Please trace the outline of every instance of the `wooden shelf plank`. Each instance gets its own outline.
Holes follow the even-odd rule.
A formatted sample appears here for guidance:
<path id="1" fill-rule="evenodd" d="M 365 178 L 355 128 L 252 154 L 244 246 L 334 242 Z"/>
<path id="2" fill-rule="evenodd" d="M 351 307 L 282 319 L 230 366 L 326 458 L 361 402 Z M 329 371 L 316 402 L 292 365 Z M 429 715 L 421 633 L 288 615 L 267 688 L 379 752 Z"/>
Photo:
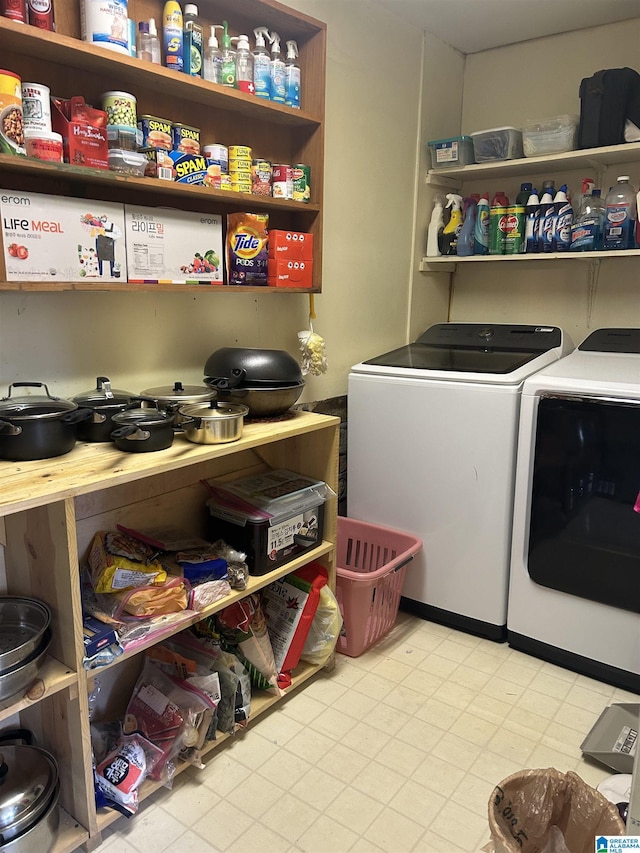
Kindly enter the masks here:
<path id="1" fill-rule="evenodd" d="M 88 840 L 90 833 L 76 821 L 60 806 L 60 822 L 56 837 L 54 844 L 49 853 L 71 853 Z"/>
<path id="2" fill-rule="evenodd" d="M 77 674 L 51 656 L 48 656 L 38 673 L 38 678 L 43 682 L 44 691 L 35 698 L 29 698 L 24 691 L 0 703 L 0 723 L 17 713 L 31 707 L 58 692 L 72 686 L 77 686 L 78 679 Z"/>

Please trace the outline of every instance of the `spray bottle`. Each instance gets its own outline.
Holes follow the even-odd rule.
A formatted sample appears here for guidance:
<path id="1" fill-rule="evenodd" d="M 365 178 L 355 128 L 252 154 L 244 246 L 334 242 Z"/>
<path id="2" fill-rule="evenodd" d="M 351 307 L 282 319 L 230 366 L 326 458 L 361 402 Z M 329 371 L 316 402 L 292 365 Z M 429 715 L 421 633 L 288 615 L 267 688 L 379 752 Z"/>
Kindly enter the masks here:
<path id="1" fill-rule="evenodd" d="M 270 67 L 271 91 L 271 100 L 276 103 L 285 104 L 285 65 L 280 54 L 280 35 L 273 30 L 270 35 L 270 41 L 272 45 Z"/>
<path id="2" fill-rule="evenodd" d="M 167 0 L 164 5 L 163 14 L 163 59 L 166 67 L 177 71 L 184 71 L 183 44 L 183 19 L 180 4 L 175 0 Z"/>
<path id="3" fill-rule="evenodd" d="M 439 195 L 434 196 L 434 205 L 428 229 L 426 253 L 428 257 L 438 257 L 441 253 L 439 242 L 439 235 L 444 226 L 443 217 L 443 198 Z"/>
<path id="4" fill-rule="evenodd" d="M 191 76 L 198 77 L 203 77 L 204 32 L 201 24 L 198 19 L 198 7 L 194 4 L 186 4 L 184 8 L 184 31 L 183 35 L 184 41 L 184 71 Z"/>
<path id="5" fill-rule="evenodd" d="M 224 28 L 219 25 L 211 25 L 211 34 L 208 41 L 204 56 L 204 66 L 203 71 L 205 80 L 220 84 L 222 83 L 222 72 L 223 58 L 221 50 L 219 48 L 215 30 Z"/>
<path id="6" fill-rule="evenodd" d="M 148 22 L 149 28 L 149 43 L 151 54 L 151 62 L 155 64 L 161 64 L 161 51 L 155 19 L 151 17 Z"/>
<path id="7" fill-rule="evenodd" d="M 490 209 L 488 197 L 488 193 L 484 193 L 477 202 L 476 211 L 476 218 L 474 234 L 474 255 L 487 255 L 489 252 L 489 229 Z"/>
<path id="8" fill-rule="evenodd" d="M 237 42 L 237 47 L 235 59 L 236 70 L 235 73 L 235 87 L 248 94 L 254 94 L 253 69 L 253 56 L 250 50 L 249 41 L 247 36 L 242 34 L 235 38 L 229 39 L 233 42 Z"/>
<path id="9" fill-rule="evenodd" d="M 462 196 L 454 193 L 450 193 L 446 195 L 447 203 L 447 208 L 450 208 L 450 216 L 448 222 L 443 229 L 442 255 L 456 255 L 458 239 L 462 228 Z"/>
<path id="10" fill-rule="evenodd" d="M 457 251 L 457 256 L 470 256 L 474 254 L 474 238 L 476 222 L 477 208 L 477 200 L 471 196 L 464 199 L 465 210 L 464 213 L 464 221 L 458 238 Z"/>
<path id="11" fill-rule="evenodd" d="M 260 98 L 269 100 L 271 96 L 270 67 L 270 58 L 268 49 L 266 46 L 266 40 L 270 38 L 267 27 L 259 27 L 254 29 L 255 43 L 255 48 L 253 52 L 253 78 L 255 95 Z"/>
<path id="12" fill-rule="evenodd" d="M 571 243 L 571 230 L 573 223 L 573 208 L 567 196 L 567 185 L 563 184 L 554 198 L 555 218 L 552 239 L 552 250 L 558 252 L 570 251 Z"/>
<path id="13" fill-rule="evenodd" d="M 296 41 L 290 40 L 286 42 L 287 50 L 287 55 L 285 65 L 285 102 L 287 106 L 300 110 L 300 101 L 301 73 L 300 68 L 296 61 L 299 55 Z"/>
<path id="14" fill-rule="evenodd" d="M 235 88 L 236 84 L 236 68 L 235 51 L 232 47 L 231 39 L 228 32 L 228 22 L 223 19 L 223 33 L 221 41 L 222 57 L 222 84 L 228 87 Z"/>
<path id="15" fill-rule="evenodd" d="M 526 205 L 525 210 L 525 253 L 535 253 L 539 252 L 538 239 L 539 222 L 541 207 L 537 188 L 533 188 Z"/>

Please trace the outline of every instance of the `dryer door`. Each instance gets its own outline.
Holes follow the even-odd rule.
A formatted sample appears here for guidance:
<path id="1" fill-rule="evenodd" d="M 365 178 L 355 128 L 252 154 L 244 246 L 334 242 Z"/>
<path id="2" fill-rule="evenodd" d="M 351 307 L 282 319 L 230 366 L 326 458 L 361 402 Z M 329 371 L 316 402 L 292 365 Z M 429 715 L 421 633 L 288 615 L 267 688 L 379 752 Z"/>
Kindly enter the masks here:
<path id="1" fill-rule="evenodd" d="M 640 402 L 600 398 L 542 397 L 538 408 L 528 553 L 528 573 L 536 583 L 574 595 L 640 613 Z"/>

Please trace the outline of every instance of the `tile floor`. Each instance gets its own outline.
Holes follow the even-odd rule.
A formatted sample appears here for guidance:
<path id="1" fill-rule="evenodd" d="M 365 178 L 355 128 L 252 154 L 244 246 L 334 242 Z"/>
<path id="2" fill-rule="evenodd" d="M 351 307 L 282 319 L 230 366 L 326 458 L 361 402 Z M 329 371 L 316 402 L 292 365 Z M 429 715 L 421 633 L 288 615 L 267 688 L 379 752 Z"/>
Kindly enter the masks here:
<path id="1" fill-rule="evenodd" d="M 133 820 L 120 819 L 105 831 L 99 853 L 345 853 L 476 852 L 490 840 L 486 808 L 494 784 L 521 768 L 554 766 L 562 771 L 575 770 L 593 787 L 612 772 L 581 757 L 579 745 L 601 711 L 613 701 L 640 701 L 636 696 L 496 644 L 401 613 L 392 632 L 367 653 L 354 659 L 339 655 L 333 673 L 323 673 L 256 722 L 255 726 L 213 753 L 204 771 L 188 770 L 177 778 L 173 791 L 160 790 L 147 800 Z"/>

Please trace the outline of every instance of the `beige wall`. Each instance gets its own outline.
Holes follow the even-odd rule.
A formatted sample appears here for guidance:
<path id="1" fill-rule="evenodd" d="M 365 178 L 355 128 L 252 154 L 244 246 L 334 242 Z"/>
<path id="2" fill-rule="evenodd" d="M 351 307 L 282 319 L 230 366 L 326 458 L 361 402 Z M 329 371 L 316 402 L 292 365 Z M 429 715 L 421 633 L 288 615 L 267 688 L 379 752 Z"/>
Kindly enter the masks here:
<path id="1" fill-rule="evenodd" d="M 358 360 L 406 342 L 411 261 L 422 34 L 365 0 L 299 0 L 291 4 L 328 24 L 324 271 L 323 294 L 316 297 L 316 331 L 326 339 L 330 370 L 324 377 L 309 378 L 302 400 L 316 400 L 346 393 L 348 367 Z M 14 380 L 47 381 L 56 394 L 76 394 L 92 387 L 98 374 L 109 375 L 116 387 L 132 391 L 175 381 L 202 382 L 204 361 L 216 347 L 231 345 L 283 348 L 298 356 L 297 332 L 308 325 L 308 296 L 295 294 L 259 295 L 241 294 L 0 293 L 0 396 Z"/>
<path id="2" fill-rule="evenodd" d="M 524 120 L 569 113 L 580 114 L 578 90 L 581 79 L 603 68 L 629 66 L 639 68 L 640 19 L 542 39 L 484 52 L 466 58 L 461 123 L 462 133 L 507 125 L 519 127 Z M 612 259 L 600 262 L 504 263 L 462 266 L 452 279 L 451 319 L 554 323 L 565 328 L 577 344 L 594 328 L 605 326 L 640 326 L 638 303 L 638 259 Z M 593 176 L 604 194 L 619 174 L 628 174 L 636 187 L 640 186 L 640 161 L 611 168 L 600 173 L 587 167 L 572 172 L 549 170 L 547 177 L 556 179 L 556 187 L 567 181 L 575 199 L 579 197 L 581 177 Z M 518 192 L 520 180 L 527 180 L 526 169 L 521 178 L 465 185 L 465 192 L 504 189 L 511 197 Z M 431 277 L 423 275 L 427 289 Z"/>

